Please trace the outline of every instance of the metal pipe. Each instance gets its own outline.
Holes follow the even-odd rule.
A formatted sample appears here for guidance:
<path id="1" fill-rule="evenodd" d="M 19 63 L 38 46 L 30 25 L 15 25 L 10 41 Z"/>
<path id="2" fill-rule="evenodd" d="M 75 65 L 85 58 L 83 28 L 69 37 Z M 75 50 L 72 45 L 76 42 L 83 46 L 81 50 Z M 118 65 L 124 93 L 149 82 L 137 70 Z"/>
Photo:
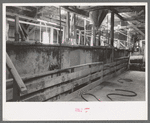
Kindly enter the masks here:
<path id="1" fill-rule="evenodd" d="M 48 26 L 38 24 L 27 22 L 23 21 L 19 21 L 19 23 L 28 24 L 36 26 L 40 26 L 38 27 L 42 26 L 40 27 L 46 27 L 53 28 L 57 30 L 61 30 L 59 28 Z M 9 21 L 14 22 L 16 20 L 8 18 L 6 19 Z M 41 23 L 41 22 L 40 21 L 40 23 Z"/>

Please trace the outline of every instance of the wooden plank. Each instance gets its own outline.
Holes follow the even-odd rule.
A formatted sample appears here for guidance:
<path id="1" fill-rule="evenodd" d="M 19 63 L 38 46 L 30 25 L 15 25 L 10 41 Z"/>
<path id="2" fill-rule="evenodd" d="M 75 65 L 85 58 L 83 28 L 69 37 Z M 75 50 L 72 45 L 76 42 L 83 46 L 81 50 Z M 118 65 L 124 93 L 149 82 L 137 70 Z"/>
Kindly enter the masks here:
<path id="1" fill-rule="evenodd" d="M 65 92 L 69 90 L 70 90 L 75 87 L 76 84 L 79 85 L 83 84 L 89 81 L 90 79 L 90 75 L 84 78 L 79 79 L 81 80 L 76 80 L 70 83 L 62 85 L 58 87 L 50 88 L 52 89 L 47 89 L 43 92 L 27 98 L 22 100 L 25 101 L 43 101 L 53 97 L 57 95 Z"/>
<path id="2" fill-rule="evenodd" d="M 90 69 L 92 68 L 87 68 L 89 69 L 86 69 L 79 71 L 64 75 L 55 77 L 55 78 L 46 77 L 39 79 L 31 80 L 31 82 L 27 84 L 26 85 L 28 92 L 28 94 L 33 92 L 38 91 L 42 89 L 47 88 L 53 86 L 55 86 L 61 83 L 63 83 L 67 81 L 81 77 L 86 76 L 89 74 L 90 74 Z M 10 97 L 10 96 L 13 91 L 13 90 L 12 88 L 10 92 L 10 88 L 9 91 L 6 92 L 6 96 L 8 96 L 8 100 L 12 99 L 12 97 Z M 27 94 L 21 94 L 21 96 L 25 95 Z"/>
<path id="3" fill-rule="evenodd" d="M 57 100 L 58 101 L 68 101 L 74 98 L 79 95 L 80 95 L 80 93 L 86 92 L 91 89 L 92 89 L 104 81 L 103 80 L 102 78 L 98 80 L 80 89 L 64 97 Z"/>
<path id="4" fill-rule="evenodd" d="M 120 75 L 124 70 L 125 72 L 125 68 L 124 67 L 122 68 L 118 71 L 117 70 L 116 75 Z"/>
<path id="5" fill-rule="evenodd" d="M 74 68 L 74 72 L 78 71 L 89 68 L 89 65 L 85 65 L 87 66 L 78 67 Z"/>
<path id="6" fill-rule="evenodd" d="M 103 71 L 103 75 L 105 75 L 111 72 L 111 71 L 112 70 L 108 69 Z"/>
<path id="7" fill-rule="evenodd" d="M 116 62 L 116 65 L 121 64 L 125 61 L 124 60 L 120 60 Z"/>
<path id="8" fill-rule="evenodd" d="M 96 66 L 91 66 L 91 73 L 92 73 L 102 70 L 102 65 L 94 65 Z"/>
<path id="9" fill-rule="evenodd" d="M 91 75 L 91 80 L 101 77 L 103 75 L 103 71 L 99 72 L 96 73 Z"/>
<path id="10" fill-rule="evenodd" d="M 116 74 L 114 73 L 110 74 L 109 74 L 103 77 L 103 81 L 106 81 L 111 78 Z"/>
<path id="11" fill-rule="evenodd" d="M 104 69 L 110 69 L 108 68 L 112 67 L 116 65 L 116 62 L 114 62 L 110 63 L 104 64 Z"/>
<path id="12" fill-rule="evenodd" d="M 18 73 L 15 67 L 12 62 L 7 53 L 6 54 L 6 64 L 8 68 L 14 79 L 14 82 L 16 82 L 17 86 L 18 87 L 20 92 L 22 93 L 26 93 L 27 91 L 27 89 L 24 83 Z"/>
<path id="13" fill-rule="evenodd" d="M 117 66 L 117 69 L 119 69 L 123 67 L 124 65 L 125 64 L 121 64 Z"/>
<path id="14" fill-rule="evenodd" d="M 96 62 L 94 63 L 90 63 L 78 65 L 66 68 L 62 69 L 55 70 L 51 71 L 43 72 L 45 73 L 36 74 L 28 76 L 21 77 L 21 79 L 25 82 L 31 79 L 34 79 L 46 76 L 52 75 L 63 72 L 69 72 L 70 68 L 71 69 L 81 68 L 79 67 L 83 68 L 81 67 L 86 68 L 86 67 L 89 68 L 89 65 L 99 65 L 97 64 L 101 65 L 104 63 L 102 62 Z M 13 79 L 9 79 L 6 83 L 6 87 L 7 85 L 12 86 L 13 84 Z"/>
<path id="15" fill-rule="evenodd" d="M 50 90 L 49 89 L 45 91 L 44 92 L 43 94 L 39 94 L 33 97 L 28 98 L 28 99 L 23 100 L 26 101 L 36 101 L 34 100 L 39 101 L 36 99 L 40 99 L 40 102 L 42 98 L 42 101 L 46 99 L 50 98 L 57 95 L 58 94 L 60 94 L 64 92 L 73 88 L 73 85 L 77 84 L 80 85 L 86 83 L 84 82 L 88 82 L 91 77 L 90 75 L 86 77 L 79 80 L 74 81 L 73 83 L 69 83 L 60 87 L 56 88 L 54 88 Z M 102 74 L 102 72 L 98 72 L 98 76 L 101 76 Z M 95 73 L 94 75 L 96 75 Z"/>
<path id="16" fill-rule="evenodd" d="M 47 77 L 46 78 L 36 79 L 37 80 L 32 80 L 33 84 L 33 85 L 30 83 L 26 84 L 26 85 L 28 89 L 28 93 L 29 93 L 40 90 L 41 89 L 51 86 L 54 86 L 52 85 L 62 83 L 59 81 L 63 78 L 59 77 L 55 78 L 54 80 L 50 82 L 48 79 L 48 78 L 50 79 L 52 78 Z M 74 73 L 70 74 L 71 76 L 75 78 L 76 77 L 78 76 L 79 77 L 83 75 L 89 74 L 90 72 L 90 70 L 89 70 L 85 69 L 87 70 L 82 71 L 84 72 Z M 12 88 L 10 91 L 10 88 L 7 92 L 7 100 L 8 100 L 12 99 L 12 95 L 11 97 L 13 90 Z M 12 81 L 10 80 L 9 79 L 8 85 L 11 86 Z M 64 78 L 62 79 L 69 80 L 65 78 L 68 76 L 67 75 L 62 77 Z M 95 63 L 98 64 L 102 64 L 100 63 Z M 37 75 L 33 76 L 33 77 L 37 77 L 35 76 Z M 23 95 L 25 94 L 21 94 L 21 96 Z M 26 79 L 26 78 L 27 77 L 23 78 Z M 31 79 L 30 76 L 29 79 Z M 93 63 L 92 64 L 93 66 Z M 75 77 L 74 75 L 75 74 Z"/>
<path id="17" fill-rule="evenodd" d="M 112 73 L 114 71 L 116 70 L 116 66 L 110 68 Z"/>
<path id="18" fill-rule="evenodd" d="M 123 57 L 117 58 L 114 60 L 116 61 L 124 59 L 129 59 L 129 57 L 127 56 Z"/>

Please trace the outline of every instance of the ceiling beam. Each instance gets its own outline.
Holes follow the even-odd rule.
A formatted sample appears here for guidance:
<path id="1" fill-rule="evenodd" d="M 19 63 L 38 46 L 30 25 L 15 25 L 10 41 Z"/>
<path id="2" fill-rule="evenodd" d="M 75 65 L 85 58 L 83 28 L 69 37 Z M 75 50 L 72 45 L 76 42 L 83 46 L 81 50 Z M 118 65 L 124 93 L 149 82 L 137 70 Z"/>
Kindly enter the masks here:
<path id="1" fill-rule="evenodd" d="M 130 22 L 127 22 L 136 30 L 144 37 L 145 37 L 145 34 L 143 32 Z"/>
<path id="2" fill-rule="evenodd" d="M 82 10 L 75 8 L 72 7 L 71 9 L 69 6 L 62 6 L 63 8 L 70 12 L 72 12 L 76 14 L 83 15 L 81 16 L 89 17 L 89 13 L 83 10 Z"/>
<path id="3" fill-rule="evenodd" d="M 110 6 L 110 10 L 116 14 L 118 18 L 119 18 L 124 21 L 127 20 L 125 18 L 120 15 L 118 11 L 111 7 Z"/>
<path id="4" fill-rule="evenodd" d="M 145 34 L 139 29 L 131 22 L 127 21 L 132 27 L 136 30 L 144 37 L 145 37 Z M 130 16 L 124 13 L 124 15 L 128 16 L 129 18 Z"/>
<path id="5" fill-rule="evenodd" d="M 125 18 L 126 21 L 134 21 L 137 20 L 135 21 L 145 20 L 145 17 L 143 16 L 133 16 L 131 17 Z"/>
<path id="6" fill-rule="evenodd" d="M 32 12 L 32 10 L 30 9 L 25 8 L 27 7 L 19 6 L 10 6 L 16 8 L 23 10 Z"/>
<path id="7" fill-rule="evenodd" d="M 7 17 L 8 16 L 15 17 L 17 15 L 20 17 L 18 18 L 27 19 L 25 20 L 30 20 L 38 22 L 37 20 L 30 17 L 28 17 L 23 15 L 15 14 L 17 13 L 6 12 Z"/>
<path id="8" fill-rule="evenodd" d="M 130 6 L 77 6 L 78 9 L 81 10 L 91 11 L 100 10 L 112 8 L 116 9 L 119 13 L 122 12 L 132 12 L 132 10 L 128 7 Z"/>

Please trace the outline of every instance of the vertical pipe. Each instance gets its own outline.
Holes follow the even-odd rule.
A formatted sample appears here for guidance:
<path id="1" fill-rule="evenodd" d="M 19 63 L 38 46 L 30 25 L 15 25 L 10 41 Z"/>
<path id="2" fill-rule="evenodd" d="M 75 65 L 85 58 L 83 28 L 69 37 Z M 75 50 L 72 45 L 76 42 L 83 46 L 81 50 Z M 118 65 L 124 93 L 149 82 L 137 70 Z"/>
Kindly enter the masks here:
<path id="1" fill-rule="evenodd" d="M 19 16 L 17 14 L 15 17 L 15 41 L 19 41 Z"/>
<path id="2" fill-rule="evenodd" d="M 92 30 L 91 39 L 90 46 L 93 46 L 93 27 L 92 25 Z"/>
<path id="3" fill-rule="evenodd" d="M 40 40 L 39 40 L 41 43 L 41 21 L 40 24 Z"/>
<path id="4" fill-rule="evenodd" d="M 110 33 L 111 39 L 111 46 L 113 46 L 114 42 L 114 12 L 111 12 L 111 35 Z"/>
<path id="5" fill-rule="evenodd" d="M 51 29 L 50 36 L 50 44 L 53 44 L 53 28 L 49 28 Z"/>
<path id="6" fill-rule="evenodd" d="M 62 39 L 62 43 L 64 43 L 65 35 L 64 36 L 65 28 L 63 26 L 63 34 Z"/>
<path id="7" fill-rule="evenodd" d="M 84 19 L 84 45 L 86 45 L 86 19 Z"/>

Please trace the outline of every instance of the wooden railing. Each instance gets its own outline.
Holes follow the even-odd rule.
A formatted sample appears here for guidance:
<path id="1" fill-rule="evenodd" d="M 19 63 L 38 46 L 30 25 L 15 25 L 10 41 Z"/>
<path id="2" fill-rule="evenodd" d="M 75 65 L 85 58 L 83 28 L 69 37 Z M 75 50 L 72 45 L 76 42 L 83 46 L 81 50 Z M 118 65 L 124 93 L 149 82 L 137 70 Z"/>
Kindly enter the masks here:
<path id="1" fill-rule="evenodd" d="M 129 57 L 122 57 L 124 58 L 115 59 L 113 63 L 105 64 L 102 63 L 104 62 L 99 62 L 86 64 L 75 66 L 68 68 L 57 70 L 52 71 L 44 73 L 34 75 L 27 77 L 21 77 L 24 82 L 27 89 L 27 93 L 25 94 L 20 93 L 20 100 L 18 101 L 69 101 L 69 100 L 83 92 L 85 92 L 91 89 L 110 78 L 114 76 L 118 75 L 127 69 L 128 61 Z M 7 80 L 6 86 L 6 100 L 9 101 L 14 101 L 13 96 L 13 90 L 14 90 L 13 86 L 14 80 L 10 79 L 12 80 Z"/>

